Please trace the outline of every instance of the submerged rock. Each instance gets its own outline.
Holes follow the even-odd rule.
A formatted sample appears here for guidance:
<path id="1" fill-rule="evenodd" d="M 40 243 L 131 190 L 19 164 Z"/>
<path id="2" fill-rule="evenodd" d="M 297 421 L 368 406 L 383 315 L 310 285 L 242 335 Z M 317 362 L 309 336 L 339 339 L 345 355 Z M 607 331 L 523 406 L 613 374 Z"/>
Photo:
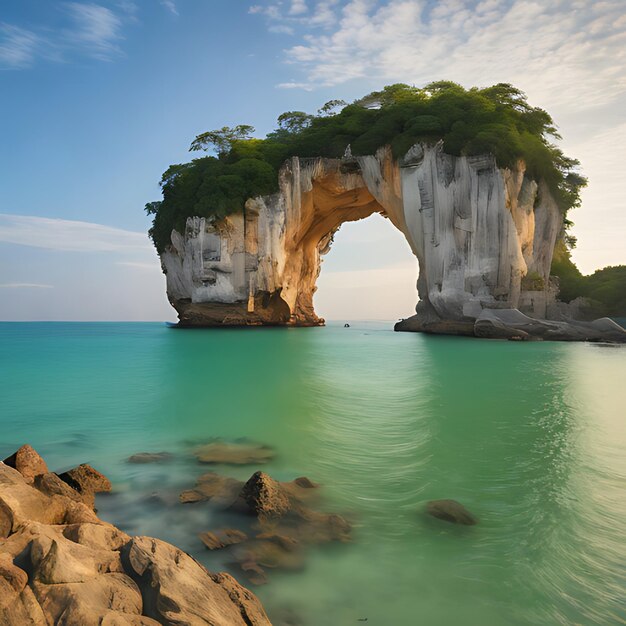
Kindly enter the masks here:
<path id="1" fill-rule="evenodd" d="M 477 518 L 471 513 L 460 503 L 451 499 L 443 499 L 441 500 L 428 501 L 426 510 L 429 514 L 434 517 L 448 522 L 465 525 L 474 525 L 478 523 Z"/>
<path id="2" fill-rule="evenodd" d="M 129 457 L 127 460 L 128 463 L 137 464 L 153 463 L 164 462 L 168 461 L 172 459 L 172 454 L 165 452 L 143 452 L 141 453 L 137 453 Z"/>
<path id="3" fill-rule="evenodd" d="M 215 441 L 198 447 L 194 450 L 194 454 L 199 462 L 209 464 L 251 465 L 266 463 L 275 457 L 272 449 L 263 445 L 251 443 L 232 443 L 219 441 Z"/>
<path id="4" fill-rule="evenodd" d="M 221 529 L 219 530 L 203 532 L 198 536 L 207 549 L 212 550 L 221 549 L 225 547 L 246 541 L 248 537 L 244 532 L 234 529 Z"/>
<path id="5" fill-rule="evenodd" d="M 113 526 L 100 520 L 88 506 L 72 497 L 50 473 L 38 475 L 43 478 L 32 483 L 16 469 L 0 462 L 0 536 L 5 538 L 0 542 L 0 623 L 4 626 L 47 625 L 82 626 L 212 624 L 223 626 L 271 626 L 269 621 L 256 597 L 227 574 L 212 574 L 193 559 L 170 544 L 147 537 L 130 537 Z M 108 480 L 91 468 L 67 473 L 84 489 L 96 491 L 107 487 Z"/>
<path id="6" fill-rule="evenodd" d="M 233 562 L 252 584 L 265 584 L 267 580 L 265 568 L 300 569 L 304 564 L 306 546 L 335 541 L 346 542 L 351 539 L 351 524 L 339 515 L 318 511 L 310 506 L 317 495 L 316 484 L 306 477 L 300 477 L 290 482 L 278 482 L 266 473 L 257 471 L 245 482 L 211 473 L 200 476 L 195 488 L 181 493 L 180 500 L 185 503 L 209 501 L 232 514 L 238 512 L 246 516 L 241 520 L 249 520 L 251 538 L 242 539 L 238 533 L 234 542 L 227 536 L 222 536 L 217 532 L 205 532 L 199 536 L 208 549 L 227 548 L 232 552 Z"/>
<path id="7" fill-rule="evenodd" d="M 180 501 L 185 504 L 212 500 L 211 501 L 215 504 L 221 507 L 226 508 L 233 505 L 238 499 L 243 482 L 233 478 L 220 475 L 214 472 L 210 472 L 202 475 L 197 479 L 196 485 L 193 489 L 184 491 L 180 495 Z"/>

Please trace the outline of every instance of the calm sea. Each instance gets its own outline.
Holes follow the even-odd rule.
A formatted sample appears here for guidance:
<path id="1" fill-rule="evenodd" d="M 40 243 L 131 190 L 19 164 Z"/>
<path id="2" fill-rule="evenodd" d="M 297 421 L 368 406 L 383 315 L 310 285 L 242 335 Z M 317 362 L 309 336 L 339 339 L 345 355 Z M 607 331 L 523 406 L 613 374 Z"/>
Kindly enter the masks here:
<path id="1" fill-rule="evenodd" d="M 326 508 L 349 517 L 354 526 L 354 542 L 313 549 L 301 572 L 272 572 L 267 586 L 255 588 L 275 622 L 321 626 L 349 625 L 367 619 L 367 625 L 491 626 L 626 624 L 626 348 L 587 344 L 505 342 L 394 333 L 388 323 L 357 323 L 307 329 L 208 330 L 182 331 L 151 323 L 4 323 L 0 325 L 0 459 L 28 441 L 56 471 L 87 461 L 113 479 L 115 494 L 97 498 L 100 515 L 132 533 L 153 535 L 172 541 L 212 567 L 227 567 L 227 554 L 208 554 L 196 536 L 216 523 L 208 505 L 178 505 L 177 494 L 205 470 L 191 456 L 192 445 L 216 437 L 232 440 L 245 437 L 274 447 L 277 459 L 263 468 L 281 481 L 304 475 L 322 484 Z M 422 511 L 426 500 L 451 497 L 462 502 L 481 520 L 477 526 L 460 528 L 427 518 Z M 176 455 L 171 463 L 133 466 L 125 461 L 132 453 L 164 450 Z M 245 480 L 257 467 L 219 467 L 219 471 Z"/>

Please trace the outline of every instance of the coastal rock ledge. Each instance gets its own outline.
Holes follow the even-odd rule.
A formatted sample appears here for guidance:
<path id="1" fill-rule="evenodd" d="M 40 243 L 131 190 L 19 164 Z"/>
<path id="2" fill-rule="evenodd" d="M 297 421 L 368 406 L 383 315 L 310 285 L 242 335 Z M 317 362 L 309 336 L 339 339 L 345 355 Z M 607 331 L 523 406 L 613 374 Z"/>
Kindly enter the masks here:
<path id="1" fill-rule="evenodd" d="M 170 544 L 150 537 L 132 537 L 100 519 L 85 501 L 94 494 L 80 493 L 55 474 L 47 471 L 46 465 L 30 447 L 16 457 L 27 458 L 25 474 L 0 461 L 0 626 L 48 626 L 52 624 L 67 626 L 155 626 L 159 625 L 272 626 L 258 599 L 227 573 L 213 574 L 188 555 Z M 81 475 L 90 466 L 81 466 Z"/>
<path id="2" fill-rule="evenodd" d="M 400 330 L 508 339 L 511 333 L 498 323 L 474 324 L 487 311 L 516 311 L 535 319 L 560 320 L 559 332 L 525 323 L 524 333 L 547 339 L 626 341 L 626 332 L 605 322 L 592 326 L 569 326 L 577 311 L 558 299 L 558 286 L 549 275 L 555 246 L 563 235 L 564 216 L 545 181 L 531 179 L 522 160 L 511 168 L 499 168 L 493 155 L 453 156 L 445 153 L 441 141 L 435 145 L 415 144 L 403 157 L 395 159 L 388 145 L 373 155 L 352 156 L 348 150 L 344 158 L 290 158 L 279 171 L 279 193 L 248 199 L 243 212 L 221 218 L 189 217 L 182 232 L 172 230 L 169 244 L 160 254 L 169 300 L 179 315 L 179 326 L 317 326 L 325 322 L 314 313 L 313 298 L 323 255 L 329 251 L 334 235 L 343 223 L 363 219 L 378 212 L 402 232 L 419 264 L 417 315 L 395 326 Z M 520 331 L 514 337 L 525 338 Z"/>

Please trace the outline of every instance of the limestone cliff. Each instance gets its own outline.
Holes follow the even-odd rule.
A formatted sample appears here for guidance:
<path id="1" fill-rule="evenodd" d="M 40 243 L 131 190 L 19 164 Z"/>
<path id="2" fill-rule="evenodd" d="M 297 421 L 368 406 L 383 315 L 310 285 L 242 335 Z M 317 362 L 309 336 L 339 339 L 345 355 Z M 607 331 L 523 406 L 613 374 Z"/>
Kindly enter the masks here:
<path id="1" fill-rule="evenodd" d="M 181 325 L 317 325 L 323 323 L 313 309 L 313 296 L 320 269 L 320 256 L 329 250 L 333 235 L 343 222 L 362 219 L 378 211 L 402 231 L 419 262 L 419 320 L 472 322 L 484 308 L 520 308 L 536 317 L 545 317 L 550 299 L 549 272 L 555 242 L 562 225 L 562 216 L 546 185 L 528 178 L 521 160 L 514 169 L 499 169 L 491 156 L 456 157 L 445 154 L 440 145 L 430 146 L 415 144 L 404 157 L 396 161 L 386 147 L 375 155 L 337 159 L 290 159 L 280 171 L 280 192 L 248 200 L 244 212 L 219 220 L 188 218 L 184 234 L 172 231 L 170 247 L 161 254 L 169 299 L 179 314 Z"/>

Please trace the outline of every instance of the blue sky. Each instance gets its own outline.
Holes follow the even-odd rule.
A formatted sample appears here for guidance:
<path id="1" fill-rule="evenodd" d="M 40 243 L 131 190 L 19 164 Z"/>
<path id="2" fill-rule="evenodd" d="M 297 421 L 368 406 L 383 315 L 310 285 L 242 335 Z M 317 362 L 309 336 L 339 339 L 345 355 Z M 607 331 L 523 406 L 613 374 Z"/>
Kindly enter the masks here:
<path id="1" fill-rule="evenodd" d="M 188 144 L 198 132 L 226 125 L 252 123 L 260 137 L 273 128 L 277 116 L 285 110 L 315 110 L 332 97 L 349 100 L 394 81 L 418 84 L 444 77 L 470 86 L 508 81 L 527 91 L 531 103 L 549 109 L 559 125 L 567 153 L 580 159 L 591 184 L 574 216 L 579 245 L 574 258 L 585 272 L 625 261 L 626 215 L 621 187 L 626 150 L 626 21 L 623 0 L 588 1 L 452 0 L 434 3 L 417 0 L 256 0 L 167 0 L 70 2 L 34 0 L 2 0 L 0 16 L 0 319 L 173 319 L 156 257 L 143 235 L 149 225 L 141 207 L 159 196 L 158 179 L 167 165 L 189 159 Z M 343 228 L 324 266 L 316 302 L 320 313 L 330 318 L 359 317 L 393 318 L 410 314 L 415 302 L 415 263 L 400 235 L 389 224 L 375 218 Z"/>

